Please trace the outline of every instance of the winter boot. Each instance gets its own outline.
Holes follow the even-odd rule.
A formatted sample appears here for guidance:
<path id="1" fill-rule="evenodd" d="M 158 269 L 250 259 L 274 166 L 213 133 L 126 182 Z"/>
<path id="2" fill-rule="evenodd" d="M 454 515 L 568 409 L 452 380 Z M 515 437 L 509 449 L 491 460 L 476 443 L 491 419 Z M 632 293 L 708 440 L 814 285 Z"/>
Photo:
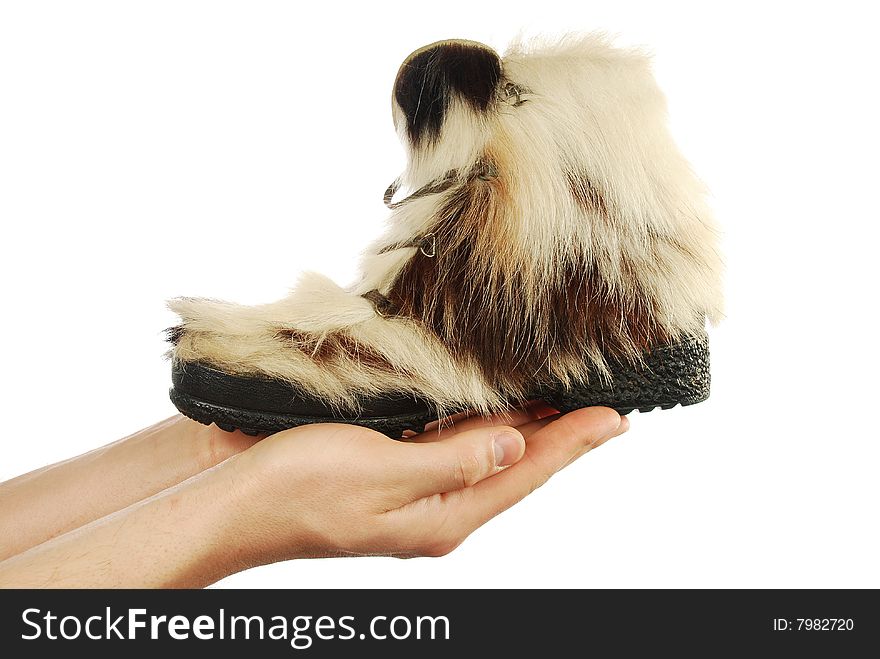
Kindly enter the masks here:
<path id="1" fill-rule="evenodd" d="M 442 41 L 417 50 L 401 66 L 393 88 L 393 120 L 409 157 L 406 170 L 385 193 L 391 212 L 388 232 L 365 253 L 360 282 L 344 289 L 318 274 L 305 274 L 287 299 L 255 307 L 186 297 L 170 303 L 182 322 L 169 331 L 173 364 L 171 398 L 181 412 L 199 421 L 251 433 L 276 431 L 303 424 L 331 421 L 364 425 L 397 438 L 407 429 L 422 430 L 427 421 L 468 409 L 487 415 L 532 399 L 543 399 L 560 412 L 598 404 L 624 412 L 698 403 L 709 395 L 709 355 L 704 323 L 721 317 L 720 261 L 716 233 L 700 184 L 666 132 L 664 100 L 642 52 L 613 48 L 603 37 L 587 36 L 549 44 L 516 44 L 502 57 L 486 45 L 462 40 Z"/>

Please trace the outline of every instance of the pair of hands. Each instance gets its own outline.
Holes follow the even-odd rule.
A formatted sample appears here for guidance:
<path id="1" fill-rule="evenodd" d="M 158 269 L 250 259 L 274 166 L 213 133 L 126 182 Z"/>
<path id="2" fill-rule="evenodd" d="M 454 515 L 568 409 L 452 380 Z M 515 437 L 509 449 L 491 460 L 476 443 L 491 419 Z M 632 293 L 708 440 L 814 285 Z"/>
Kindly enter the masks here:
<path id="1" fill-rule="evenodd" d="M 252 560 L 264 560 L 267 549 L 273 559 L 343 554 L 350 555 L 440 556 L 451 552 L 473 531 L 538 488 L 555 473 L 591 449 L 628 430 L 628 419 L 607 408 L 583 409 L 561 417 L 542 402 L 507 414 L 506 425 L 498 425 L 502 417 L 459 419 L 453 426 L 437 431 L 435 426 L 405 442 L 393 441 L 377 433 L 352 426 L 330 424 L 307 427 L 267 438 L 229 464 L 246 483 L 242 486 L 253 490 L 253 507 L 243 515 L 242 529 L 259 528 Z"/>
<path id="2" fill-rule="evenodd" d="M 607 408 L 588 408 L 562 416 L 542 403 L 494 417 L 459 417 L 438 431 L 436 423 L 403 443 L 358 426 L 324 424 L 295 428 L 258 441 L 238 433 L 227 433 L 177 417 L 107 447 L 0 485 L 0 529 L 18 527 L 18 545 L 0 555 L 0 586 L 203 586 L 247 567 L 294 558 L 348 555 L 440 556 L 454 549 L 474 530 L 533 491 L 564 466 L 628 428 L 628 420 Z M 66 514 L 58 514 L 58 498 L 68 501 Z M 79 510 L 70 510 L 69 498 L 77 493 Z"/>

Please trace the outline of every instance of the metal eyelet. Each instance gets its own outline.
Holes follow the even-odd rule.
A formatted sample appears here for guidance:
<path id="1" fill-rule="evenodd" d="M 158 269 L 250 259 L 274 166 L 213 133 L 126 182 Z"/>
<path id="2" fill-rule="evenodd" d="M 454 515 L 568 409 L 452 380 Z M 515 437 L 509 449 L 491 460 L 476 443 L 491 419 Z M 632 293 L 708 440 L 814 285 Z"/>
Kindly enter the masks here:
<path id="1" fill-rule="evenodd" d="M 396 314 L 397 310 L 389 298 L 381 293 L 378 289 L 374 289 L 360 296 L 372 303 L 375 313 L 379 316 L 384 318 L 392 316 Z"/>
<path id="2" fill-rule="evenodd" d="M 510 104 L 514 107 L 518 107 L 527 101 L 521 98 L 527 91 L 526 89 L 512 82 L 507 82 L 503 88 L 505 95 L 505 101 L 510 102 L 511 98 L 515 100 Z"/>
<path id="3" fill-rule="evenodd" d="M 419 246 L 419 250 L 421 254 L 428 258 L 433 258 L 436 254 L 436 236 L 432 233 L 428 233 L 423 236 Z"/>
<path id="4" fill-rule="evenodd" d="M 482 181 L 486 181 L 494 179 L 498 177 L 498 172 L 494 163 L 486 160 L 482 160 L 478 163 L 477 174 L 477 178 Z"/>

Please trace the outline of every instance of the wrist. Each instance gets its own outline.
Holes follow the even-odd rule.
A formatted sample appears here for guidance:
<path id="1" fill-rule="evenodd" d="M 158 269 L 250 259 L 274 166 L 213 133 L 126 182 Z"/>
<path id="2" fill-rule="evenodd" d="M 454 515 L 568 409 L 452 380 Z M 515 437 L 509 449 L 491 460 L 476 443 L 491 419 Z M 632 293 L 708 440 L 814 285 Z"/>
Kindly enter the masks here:
<path id="1" fill-rule="evenodd" d="M 297 477 L 273 462 L 268 463 L 259 450 L 242 452 L 206 473 L 217 493 L 216 525 L 224 548 L 218 559 L 227 567 L 227 575 L 255 566 L 309 556 L 310 536 L 307 527 L 308 511 L 295 511 L 304 502 L 298 497 L 292 500 L 286 490 Z"/>
<path id="2" fill-rule="evenodd" d="M 168 493 L 167 499 L 161 502 L 165 514 L 173 517 L 173 523 L 186 529 L 187 544 L 182 566 L 185 584 L 195 586 L 204 586 L 230 575 L 261 563 L 259 543 L 255 542 L 257 519 L 253 512 L 255 497 L 255 483 L 245 475 L 241 474 L 236 464 L 241 456 L 235 455 L 199 474 Z"/>
<path id="3" fill-rule="evenodd" d="M 181 417 L 183 421 L 178 431 L 186 434 L 191 448 L 195 448 L 201 472 L 174 490 L 169 490 L 165 513 L 174 516 L 196 536 L 187 549 L 186 569 L 195 583 L 209 583 L 251 567 L 308 555 L 306 532 L 296 526 L 300 523 L 288 513 L 297 504 L 288 500 L 277 488 L 279 482 L 289 484 L 291 474 L 286 471 L 279 473 L 274 461 L 267 462 L 260 449 L 247 451 L 258 439 L 238 433 L 222 432 L 214 426 L 205 426 Z M 198 508 L 184 513 L 175 496 L 196 504 Z"/>

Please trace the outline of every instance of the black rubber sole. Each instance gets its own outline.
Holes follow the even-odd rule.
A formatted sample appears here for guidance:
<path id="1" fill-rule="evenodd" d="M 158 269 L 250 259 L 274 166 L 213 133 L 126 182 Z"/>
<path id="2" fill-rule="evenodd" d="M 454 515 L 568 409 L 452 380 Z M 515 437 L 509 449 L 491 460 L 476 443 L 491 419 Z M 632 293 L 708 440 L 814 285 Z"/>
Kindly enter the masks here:
<path id="1" fill-rule="evenodd" d="M 338 414 L 321 401 L 309 397 L 288 383 L 266 377 L 233 375 L 199 363 L 174 363 L 170 398 L 183 415 L 208 425 L 214 423 L 226 432 L 238 429 L 247 434 L 271 433 L 302 425 L 333 422 L 361 425 L 397 439 L 407 430 L 421 432 L 427 423 L 437 418 L 429 403 L 404 395 L 387 397 L 365 402 L 362 415 L 350 417 Z M 529 399 L 541 399 L 562 413 L 589 406 L 608 406 L 625 415 L 637 409 L 641 412 L 695 404 L 707 399 L 710 391 L 709 349 L 707 337 L 701 336 L 658 348 L 645 355 L 642 364 L 611 363 L 611 383 L 602 384 L 597 376 L 591 386 L 572 389 L 550 388 L 534 391 Z"/>

